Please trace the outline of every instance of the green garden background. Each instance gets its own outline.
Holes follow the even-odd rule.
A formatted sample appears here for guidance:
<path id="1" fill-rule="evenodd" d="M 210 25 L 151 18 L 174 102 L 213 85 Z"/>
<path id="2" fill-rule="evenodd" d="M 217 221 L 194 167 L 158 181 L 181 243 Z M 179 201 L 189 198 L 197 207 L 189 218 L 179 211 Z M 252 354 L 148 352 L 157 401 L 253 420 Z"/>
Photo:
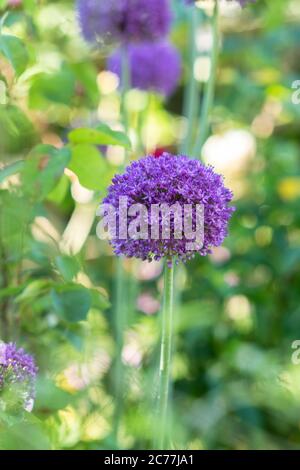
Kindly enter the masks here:
<path id="1" fill-rule="evenodd" d="M 92 48 L 81 36 L 73 1 L 0 0 L 1 21 L 0 50 L 0 293 L 1 340 L 15 342 L 34 355 L 39 368 L 34 410 L 20 414 L 0 408 L 0 449 L 151 449 L 153 404 L 156 387 L 162 282 L 162 264 L 129 260 L 125 262 L 128 321 L 124 328 L 122 414 L 118 440 L 113 433 L 114 398 L 113 373 L 115 342 L 112 314 L 115 297 L 116 260 L 108 243 L 96 237 L 96 209 L 129 144 L 122 132 L 118 78 L 106 69 L 106 61 L 113 47 L 104 40 Z M 172 449 L 300 449 L 300 367 L 295 340 L 300 340 L 300 95 L 300 48 L 300 3 L 296 0 L 259 0 L 243 8 L 228 6 L 219 15 L 220 44 L 214 104 L 210 119 L 210 135 L 202 150 L 202 159 L 224 175 L 226 184 L 234 193 L 235 210 L 224 245 L 205 258 L 198 256 L 178 269 L 176 280 L 177 305 L 174 332 L 175 339 L 172 369 Z M 189 8 L 179 0 L 174 0 L 171 40 L 182 56 L 182 75 L 176 91 L 167 101 L 152 93 L 131 89 L 124 100 L 129 119 L 130 158 L 135 159 L 161 148 L 176 154 L 189 124 L 184 114 L 184 91 L 194 73 L 200 105 L 209 68 L 209 12 L 203 4 L 198 36 L 198 50 L 194 70 L 189 68 Z M 97 123 L 102 133 L 101 146 L 77 142 L 75 127 L 93 128 Z"/>

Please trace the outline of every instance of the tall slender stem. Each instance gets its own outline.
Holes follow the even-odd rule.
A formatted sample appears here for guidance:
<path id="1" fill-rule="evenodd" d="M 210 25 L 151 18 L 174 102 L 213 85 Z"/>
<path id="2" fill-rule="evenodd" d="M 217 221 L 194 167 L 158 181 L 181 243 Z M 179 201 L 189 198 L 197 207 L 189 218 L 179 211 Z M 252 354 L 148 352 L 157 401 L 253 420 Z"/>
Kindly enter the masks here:
<path id="1" fill-rule="evenodd" d="M 9 317 L 8 313 L 9 303 L 9 298 L 5 296 L 0 305 L 1 325 L 0 339 L 7 341 L 9 336 Z M 8 288 L 9 284 L 8 261 L 7 260 L 4 245 L 0 241 L 0 250 L 1 272 L 2 282 L 3 288 Z"/>
<path id="2" fill-rule="evenodd" d="M 190 17 L 189 22 L 189 55 L 188 59 L 189 75 L 189 79 L 186 86 L 184 98 L 184 116 L 187 118 L 188 126 L 186 135 L 181 145 L 180 152 L 185 154 L 189 152 L 193 135 L 193 126 L 197 112 L 197 106 L 198 100 L 197 98 L 199 86 L 194 75 L 194 67 L 197 56 L 197 44 L 196 39 L 198 24 L 200 16 L 200 11 L 196 6 L 189 9 L 189 13 Z"/>
<path id="3" fill-rule="evenodd" d="M 126 288 L 126 279 L 124 269 L 124 263 L 123 259 L 118 257 L 116 261 L 115 299 L 114 312 L 114 329 L 116 345 L 116 351 L 114 369 L 114 390 L 115 404 L 113 428 L 113 432 L 116 442 L 118 442 L 119 429 L 123 408 L 124 376 L 124 367 L 122 361 L 122 353 L 124 341 L 124 333 L 127 323 L 127 311 Z M 122 77 L 121 100 L 121 110 L 122 120 L 125 132 L 128 132 L 128 128 L 129 126 L 126 105 L 126 95 L 130 85 L 129 74 L 128 51 L 126 44 L 123 48 L 122 59 Z M 128 160 L 128 154 L 126 151 L 123 165 L 121 166 L 124 168 Z"/>
<path id="4" fill-rule="evenodd" d="M 174 290 L 174 260 L 165 260 L 164 277 L 164 293 L 162 317 L 162 332 L 160 358 L 159 383 L 158 402 L 158 412 L 159 426 L 157 444 L 158 449 L 164 450 L 168 444 L 168 422 L 169 400 L 169 391 L 171 362 L 172 342 L 173 328 L 173 312 Z"/>
<path id="5" fill-rule="evenodd" d="M 121 78 L 122 81 L 121 86 L 121 111 L 122 121 L 124 128 L 125 133 L 127 133 L 129 129 L 129 122 L 127 109 L 126 104 L 126 96 L 128 91 L 130 87 L 130 70 L 129 55 L 128 46 L 125 44 L 122 49 L 122 55 L 121 59 L 122 63 Z M 126 152 L 124 161 L 124 165 L 126 165 L 128 157 L 128 152 Z"/>
<path id="6" fill-rule="evenodd" d="M 119 429 L 123 408 L 124 377 L 124 367 L 122 361 L 122 353 L 124 341 L 124 331 L 126 327 L 127 320 L 126 295 L 126 288 L 124 268 L 124 263 L 123 259 L 118 257 L 116 260 L 116 273 L 115 294 L 114 327 L 116 347 L 114 371 L 114 388 L 115 404 L 113 428 L 113 432 L 116 442 L 118 442 Z"/>
<path id="7" fill-rule="evenodd" d="M 214 9 L 212 22 L 213 44 L 211 54 L 211 67 L 210 76 L 208 81 L 206 87 L 202 111 L 201 110 L 199 133 L 193 150 L 193 154 L 199 158 L 201 158 L 201 153 L 203 145 L 207 137 L 209 126 L 209 122 L 214 98 L 214 94 L 217 68 L 218 50 L 219 35 L 218 34 L 218 15 L 219 9 L 218 4 L 218 0 L 215 0 L 215 4 Z"/>

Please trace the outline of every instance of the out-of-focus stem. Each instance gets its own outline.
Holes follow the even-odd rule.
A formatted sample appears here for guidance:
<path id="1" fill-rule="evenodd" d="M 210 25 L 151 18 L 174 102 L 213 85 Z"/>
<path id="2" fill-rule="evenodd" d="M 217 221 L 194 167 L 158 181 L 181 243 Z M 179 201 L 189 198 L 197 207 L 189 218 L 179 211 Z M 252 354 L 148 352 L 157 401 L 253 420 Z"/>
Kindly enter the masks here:
<path id="1" fill-rule="evenodd" d="M 217 68 L 218 50 L 219 35 L 218 34 L 218 11 L 219 13 L 218 1 L 215 1 L 215 3 L 212 21 L 213 43 L 211 54 L 211 67 L 210 76 L 206 86 L 203 105 L 200 118 L 198 135 L 193 151 L 193 155 L 201 159 L 201 153 L 203 145 L 208 135 L 209 123 L 214 98 L 214 94 Z"/>
<path id="2" fill-rule="evenodd" d="M 124 366 L 122 360 L 122 354 L 124 339 L 124 333 L 127 323 L 127 310 L 126 287 L 126 280 L 124 268 L 124 261 L 120 256 L 116 260 L 115 298 L 114 313 L 114 329 L 116 345 L 116 351 L 114 369 L 114 390 L 115 404 L 113 428 L 113 434 L 117 443 L 118 442 L 119 430 L 123 409 L 124 379 Z M 122 120 L 125 132 L 128 132 L 129 123 L 128 122 L 128 116 L 126 106 L 126 95 L 129 88 L 129 72 L 128 51 L 126 46 L 124 44 L 122 56 L 122 77 L 121 100 L 121 108 Z M 123 166 L 123 170 L 128 160 L 128 154 L 126 151 Z"/>
<path id="3" fill-rule="evenodd" d="M 9 336 L 9 318 L 8 314 L 9 302 L 9 298 L 5 296 L 0 305 L 1 325 L 1 332 L 0 339 L 7 341 Z M 1 271 L 1 275 L 3 288 L 7 288 L 9 285 L 8 262 L 6 256 L 4 245 L 0 241 L 0 249 Z"/>
<path id="4" fill-rule="evenodd" d="M 194 74 L 194 67 L 197 56 L 197 45 L 196 38 L 198 25 L 200 17 L 200 11 L 196 6 L 189 9 L 190 18 L 189 25 L 189 55 L 188 59 L 189 77 L 189 81 L 187 79 L 184 97 L 184 115 L 187 119 L 188 124 L 187 133 L 181 145 L 180 152 L 184 154 L 189 153 L 193 136 L 194 124 L 197 112 L 198 94 L 198 87 L 199 87 Z"/>
<path id="5" fill-rule="evenodd" d="M 122 360 L 122 353 L 124 341 L 124 331 L 126 327 L 127 319 L 126 285 L 126 282 L 124 268 L 124 260 L 119 257 L 116 260 L 116 270 L 115 293 L 114 322 L 114 330 L 116 346 L 115 362 L 114 367 L 114 385 L 115 407 L 114 414 L 113 433 L 117 442 L 118 440 L 119 428 L 122 415 L 123 407 L 124 379 L 124 368 Z"/>
<path id="6" fill-rule="evenodd" d="M 129 126 L 129 122 L 127 109 L 126 104 L 126 96 L 128 91 L 130 87 L 130 69 L 128 49 L 126 43 L 122 49 L 122 62 L 121 81 L 122 79 L 121 88 L 121 113 L 122 123 L 124 128 L 124 132 L 128 134 Z M 128 161 L 128 153 L 126 150 L 124 162 L 124 167 Z"/>
<path id="7" fill-rule="evenodd" d="M 156 425 L 157 439 L 157 443 L 156 447 L 160 450 L 166 450 L 168 445 L 168 432 L 169 398 L 170 373 L 171 367 L 172 338 L 173 334 L 173 318 L 174 286 L 174 260 L 165 260 L 164 275 L 164 292 L 162 316 L 162 329 L 161 342 L 160 361 L 159 380 L 157 426 Z"/>

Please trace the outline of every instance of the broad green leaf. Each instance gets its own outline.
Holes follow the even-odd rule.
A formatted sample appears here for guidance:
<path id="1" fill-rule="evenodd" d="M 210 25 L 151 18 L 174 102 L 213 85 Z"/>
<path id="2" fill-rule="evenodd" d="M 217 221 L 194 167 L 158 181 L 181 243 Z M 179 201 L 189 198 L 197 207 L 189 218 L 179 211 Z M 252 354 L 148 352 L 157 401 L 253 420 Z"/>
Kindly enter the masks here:
<path id="1" fill-rule="evenodd" d="M 6 16 L 4 19 L 3 24 L 3 26 L 10 27 L 14 25 L 16 23 L 23 21 L 25 17 L 23 12 L 21 11 L 10 11 Z"/>
<path id="2" fill-rule="evenodd" d="M 46 109 L 50 102 L 68 105 L 70 105 L 74 95 L 75 87 L 75 77 L 73 72 L 66 66 L 57 72 L 51 74 L 43 73 L 35 77 L 29 93 L 29 102 L 31 107 Z"/>
<path id="3" fill-rule="evenodd" d="M 19 160 L 19 161 L 7 166 L 0 170 L 0 183 L 2 183 L 7 177 L 11 176 L 16 173 L 17 173 L 23 168 L 24 162 L 23 160 Z"/>
<path id="4" fill-rule="evenodd" d="M 55 263 L 59 271 L 65 280 L 70 281 L 72 281 L 78 272 L 80 268 L 80 266 L 78 262 L 75 257 L 72 257 L 64 255 L 56 256 Z"/>
<path id="5" fill-rule="evenodd" d="M 26 160 L 21 174 L 24 190 L 27 195 L 37 200 L 43 200 L 49 192 L 53 190 L 67 165 L 70 159 L 70 150 L 66 147 L 58 149 L 49 145 L 39 145 L 30 153 Z"/>
<path id="6" fill-rule="evenodd" d="M 47 200 L 52 202 L 56 204 L 61 204 L 65 199 L 68 194 L 69 194 L 70 182 L 69 178 L 64 174 L 63 174 L 53 189 L 47 196 Z"/>
<path id="7" fill-rule="evenodd" d="M 16 302 L 28 301 L 32 302 L 31 301 L 38 297 L 48 289 L 50 284 L 50 281 L 46 279 L 38 279 L 34 280 L 28 284 L 20 295 L 16 298 Z"/>
<path id="8" fill-rule="evenodd" d="M 54 308 L 59 315 L 64 319 L 69 322 L 76 322 L 81 321 L 86 319 L 89 310 L 91 306 L 91 295 L 88 289 L 82 286 L 74 284 L 70 284 L 68 285 L 62 286 L 52 290 L 51 295 Z"/>
<path id="9" fill-rule="evenodd" d="M 97 73 L 98 75 L 97 69 L 94 64 L 86 61 L 80 63 L 72 64 L 71 67 L 75 75 L 78 82 L 82 87 L 82 91 L 83 95 L 82 99 L 94 107 L 97 107 L 99 102 L 99 89 L 97 85 Z"/>
<path id="10" fill-rule="evenodd" d="M 108 180 L 108 176 L 110 172 L 110 168 L 106 160 L 95 146 L 87 144 L 83 144 L 79 145 L 72 146 L 72 157 L 68 166 L 78 177 L 81 184 L 85 187 L 92 190 L 101 190 L 106 187 Z"/>
<path id="11" fill-rule="evenodd" d="M 24 285 L 19 285 L 21 286 L 14 286 L 5 288 L 0 290 L 0 300 L 4 298 L 13 296 L 15 298 L 17 294 L 19 294 L 22 290 L 24 287 Z"/>
<path id="12" fill-rule="evenodd" d="M 112 130 L 110 127 L 104 124 L 100 124 L 93 128 L 79 128 L 72 130 L 69 134 L 69 139 L 71 143 L 76 144 L 83 144 L 106 145 L 120 146 L 128 149 L 132 148 L 130 142 L 128 138 L 124 133 L 117 131 Z"/>
<path id="13" fill-rule="evenodd" d="M 5 245 L 8 251 L 7 256 L 10 263 L 17 261 L 28 242 L 28 228 L 34 217 L 34 207 L 28 200 L 16 192 L 10 192 L 3 189 L 0 193 L 0 238 Z"/>
<path id="14" fill-rule="evenodd" d="M 50 450 L 50 442 L 42 422 L 36 418 L 32 413 L 24 413 L 23 417 L 10 416 L 8 420 L 6 415 L 3 420 L 0 414 L 0 449 L 5 450 Z"/>
<path id="15" fill-rule="evenodd" d="M 9 154 L 19 153 L 21 151 L 28 149 L 33 146 L 36 140 L 36 133 L 32 124 L 22 110 L 13 105 L 8 105 L 6 106 L 0 106 L 0 125 L 1 131 L 0 150 Z"/>
<path id="16" fill-rule="evenodd" d="M 39 409 L 55 411 L 65 408 L 72 400 L 73 396 L 69 393 L 57 387 L 53 381 L 45 377 L 38 377 L 36 385 L 36 392 L 35 409 Z"/>
<path id="17" fill-rule="evenodd" d="M 85 340 L 84 328 L 83 328 L 82 324 L 78 323 L 69 323 L 68 327 L 63 329 L 61 332 L 61 334 L 65 340 L 66 340 L 78 351 L 83 351 Z"/>
<path id="18" fill-rule="evenodd" d="M 22 41 L 18 38 L 14 36 L 8 35 L 0 35 L 0 52 L 6 57 L 13 67 L 17 75 L 21 75 L 26 68 L 28 61 L 28 54 L 25 46 Z"/>
<path id="19" fill-rule="evenodd" d="M 92 298 L 92 303 L 93 307 L 103 310 L 107 309 L 110 305 L 110 303 L 107 297 L 104 293 L 96 289 L 92 289 L 90 290 Z"/>

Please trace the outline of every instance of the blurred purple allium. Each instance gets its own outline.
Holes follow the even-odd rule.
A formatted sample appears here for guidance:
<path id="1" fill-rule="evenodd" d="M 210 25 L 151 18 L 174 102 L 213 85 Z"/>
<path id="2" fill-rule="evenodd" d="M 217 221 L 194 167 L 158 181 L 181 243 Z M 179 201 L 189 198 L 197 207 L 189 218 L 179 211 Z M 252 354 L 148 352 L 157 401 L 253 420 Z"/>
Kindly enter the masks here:
<path id="1" fill-rule="evenodd" d="M 175 47 L 166 41 L 162 41 L 153 43 L 147 42 L 138 44 L 130 44 L 127 49 L 130 72 L 130 83 L 131 87 L 147 91 L 151 90 L 167 97 L 172 94 L 178 84 L 181 72 L 181 62 L 180 55 Z M 122 65 L 122 49 L 117 49 L 108 60 L 108 69 L 118 75 L 121 83 Z"/>
<path id="2" fill-rule="evenodd" d="M 148 223 L 154 223 L 150 215 L 153 205 L 165 203 L 169 206 L 178 203 L 182 209 L 185 204 L 202 204 L 204 208 L 204 235 L 203 246 L 196 251 L 203 256 L 209 253 L 212 246 L 220 246 L 227 234 L 228 222 L 234 209 L 228 206 L 233 196 L 230 190 L 224 187 L 223 177 L 215 173 L 212 167 L 204 165 L 197 160 L 184 156 L 175 156 L 165 152 L 158 158 L 150 155 L 132 163 L 126 168 L 125 173 L 114 177 L 111 185 L 108 189 L 108 194 L 103 202 L 113 207 L 116 214 L 117 226 L 119 230 L 120 219 L 119 208 L 120 197 L 127 197 L 127 210 L 131 205 L 139 203 L 147 207 L 148 215 Z M 154 239 L 149 236 L 147 239 L 121 238 L 118 230 L 116 236 L 110 240 L 116 254 L 139 258 L 143 260 L 158 260 L 164 257 L 175 256 L 184 261 L 193 257 L 195 253 L 187 250 L 187 240 L 184 233 L 182 239 L 175 239 L 174 234 L 174 219 L 171 228 L 169 239 L 163 239 L 162 234 L 162 220 L 161 214 L 156 217 L 156 221 L 159 225 L 160 231 L 158 239 Z M 127 227 L 135 217 L 128 216 Z"/>
<path id="3" fill-rule="evenodd" d="M 166 36 L 169 31 L 171 23 L 171 12 L 169 0 L 77 0 L 77 9 L 78 17 L 82 33 L 85 39 L 90 42 L 138 41 L 153 40 Z"/>
<path id="4" fill-rule="evenodd" d="M 238 0 L 242 7 L 243 7 L 248 3 L 254 3 L 257 1 L 255 0 Z"/>
<path id="5" fill-rule="evenodd" d="M 7 344 L 2 342 L 0 345 L 0 398 L 3 392 L 9 392 L 14 394 L 14 398 L 17 397 L 20 402 L 22 407 L 27 411 L 32 411 L 35 395 L 35 382 L 37 371 L 38 370 L 33 357 L 21 348 L 18 349 L 14 343 L 9 343 Z"/>

